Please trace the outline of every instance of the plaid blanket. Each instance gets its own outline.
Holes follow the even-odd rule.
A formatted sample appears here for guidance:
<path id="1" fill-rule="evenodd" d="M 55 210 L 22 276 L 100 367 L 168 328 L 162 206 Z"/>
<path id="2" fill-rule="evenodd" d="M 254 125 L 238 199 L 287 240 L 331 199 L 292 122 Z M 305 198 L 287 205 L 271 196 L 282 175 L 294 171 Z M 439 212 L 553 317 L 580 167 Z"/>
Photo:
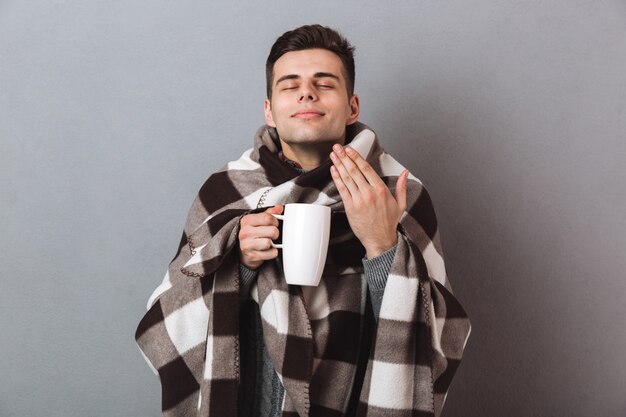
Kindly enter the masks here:
<path id="1" fill-rule="evenodd" d="M 163 281 L 150 298 L 147 312 L 136 330 L 136 340 L 149 365 L 159 377 L 162 387 L 162 407 L 164 416 L 237 416 L 237 397 L 239 381 L 239 262 L 237 246 L 240 217 L 273 205 L 294 202 L 323 204 L 332 208 L 330 247 L 321 283 L 318 287 L 287 286 L 283 278 L 280 258 L 262 264 L 257 278 L 258 296 L 265 342 L 272 362 L 285 389 L 282 416 L 339 416 L 349 414 L 348 403 L 353 387 L 360 390 L 356 416 L 439 416 L 453 376 L 459 364 L 470 329 L 469 321 L 463 309 L 453 295 L 445 271 L 436 218 L 428 193 L 416 177 L 408 176 L 407 209 L 400 220 L 397 249 L 387 281 L 377 325 L 370 340 L 363 340 L 367 288 L 361 261 L 364 249 L 349 227 L 341 199 L 329 174 L 330 160 L 302 175 L 276 157 L 280 145 L 275 130 L 264 126 L 255 135 L 254 147 L 207 179 L 191 207 L 180 243 Z M 381 148 L 374 132 L 360 122 L 348 127 L 346 142 L 368 160 L 393 192 L 397 177 L 404 168 Z M 364 372 L 357 372 L 357 364 L 363 345 L 369 349 Z"/>

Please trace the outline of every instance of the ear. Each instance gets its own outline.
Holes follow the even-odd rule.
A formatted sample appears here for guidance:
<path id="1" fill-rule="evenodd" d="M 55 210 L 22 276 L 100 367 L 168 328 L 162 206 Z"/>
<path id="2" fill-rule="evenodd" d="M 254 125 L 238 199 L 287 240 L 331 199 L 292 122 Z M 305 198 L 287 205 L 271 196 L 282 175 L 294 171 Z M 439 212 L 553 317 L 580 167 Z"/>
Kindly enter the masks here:
<path id="1" fill-rule="evenodd" d="M 346 125 L 350 125 L 356 122 L 358 119 L 360 111 L 360 106 L 359 97 L 355 94 L 349 99 L 349 104 L 351 111 L 350 115 L 346 122 Z"/>
<path id="2" fill-rule="evenodd" d="M 271 110 L 271 104 L 269 99 L 265 99 L 264 102 L 264 110 L 265 122 L 268 126 L 272 127 L 276 127 Z"/>

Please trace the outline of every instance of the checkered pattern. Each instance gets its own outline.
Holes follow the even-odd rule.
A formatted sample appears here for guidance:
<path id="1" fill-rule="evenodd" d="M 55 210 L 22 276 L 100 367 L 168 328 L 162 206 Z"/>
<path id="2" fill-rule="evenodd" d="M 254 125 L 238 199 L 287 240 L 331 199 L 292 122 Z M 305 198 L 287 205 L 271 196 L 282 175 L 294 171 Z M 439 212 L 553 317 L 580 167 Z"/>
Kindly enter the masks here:
<path id="1" fill-rule="evenodd" d="M 295 202 L 325 204 L 332 208 L 330 247 L 322 281 L 316 288 L 289 286 L 285 283 L 279 259 L 264 263 L 260 269 L 255 289 L 260 307 L 265 343 L 272 362 L 285 388 L 282 416 L 438 416 L 453 376 L 459 364 L 470 329 L 466 313 L 452 294 L 445 272 L 436 219 L 428 193 L 416 177 L 409 176 L 407 195 L 408 205 L 398 227 L 399 241 L 388 278 L 377 325 L 371 333 L 365 319 L 367 289 L 361 261 L 365 249 L 351 232 L 340 197 L 329 174 L 330 160 L 311 171 L 301 174 L 277 158 L 279 143 L 275 130 L 263 126 L 256 134 L 254 147 L 210 177 L 203 186 L 190 211 L 181 241 L 163 282 L 150 298 L 148 311 L 138 326 L 136 339 L 144 356 L 159 376 L 162 386 L 162 409 L 165 416 L 236 417 L 239 377 L 239 271 L 236 245 L 240 217 L 273 204 Z M 365 157 L 392 190 L 403 167 L 381 148 L 374 133 L 363 124 L 348 126 L 347 143 Z"/>

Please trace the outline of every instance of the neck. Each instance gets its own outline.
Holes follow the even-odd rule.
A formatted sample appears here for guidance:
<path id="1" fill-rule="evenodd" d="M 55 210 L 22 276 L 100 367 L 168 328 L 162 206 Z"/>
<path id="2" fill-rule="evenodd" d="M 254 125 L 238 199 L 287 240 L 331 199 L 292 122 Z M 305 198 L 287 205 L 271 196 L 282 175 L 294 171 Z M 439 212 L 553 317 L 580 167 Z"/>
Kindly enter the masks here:
<path id="1" fill-rule="evenodd" d="M 334 142 L 317 143 L 313 146 L 309 145 L 293 144 L 289 144 L 281 140 L 282 151 L 287 158 L 300 164 L 305 171 L 308 171 L 316 168 L 321 165 L 324 161 L 328 159 L 333 145 L 337 143 L 343 144 L 344 140 Z"/>

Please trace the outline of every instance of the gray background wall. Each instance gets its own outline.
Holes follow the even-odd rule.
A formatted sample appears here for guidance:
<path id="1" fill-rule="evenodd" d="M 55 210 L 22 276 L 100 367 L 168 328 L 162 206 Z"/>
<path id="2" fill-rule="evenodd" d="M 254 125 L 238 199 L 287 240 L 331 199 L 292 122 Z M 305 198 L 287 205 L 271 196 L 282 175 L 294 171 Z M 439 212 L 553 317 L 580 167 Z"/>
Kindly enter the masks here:
<path id="1" fill-rule="evenodd" d="M 185 216 L 196 191 L 208 174 L 250 146 L 252 134 L 263 121 L 264 59 L 277 35 L 302 24 L 316 22 L 339 28 L 357 47 L 357 88 L 363 107 L 362 119 L 376 130 L 388 149 L 427 184 L 438 212 L 449 273 L 456 292 L 472 317 L 473 332 L 446 406 L 444 416 L 626 416 L 626 219 L 626 3 L 620 0 L 489 1 L 485 0 L 301 2 L 32 1 L 0 0 L 0 373 L 0 416 L 159 416 L 160 387 L 134 344 L 133 335 L 149 295 L 158 284 L 178 242 Z"/>

